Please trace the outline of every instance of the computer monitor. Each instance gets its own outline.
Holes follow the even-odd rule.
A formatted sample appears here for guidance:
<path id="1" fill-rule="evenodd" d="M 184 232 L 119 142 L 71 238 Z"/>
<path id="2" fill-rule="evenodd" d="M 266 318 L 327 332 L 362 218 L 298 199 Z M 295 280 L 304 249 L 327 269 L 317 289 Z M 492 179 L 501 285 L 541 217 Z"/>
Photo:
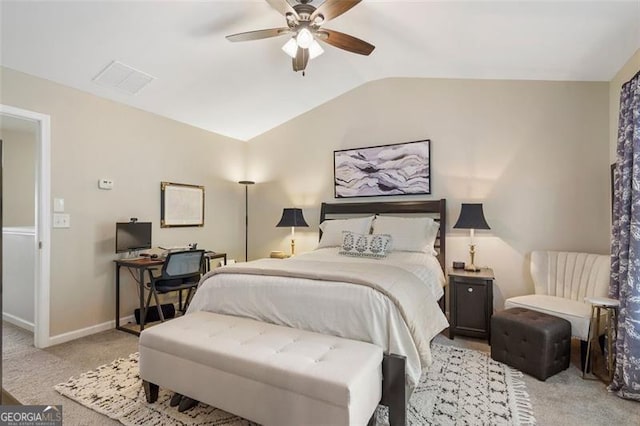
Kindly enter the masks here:
<path id="1" fill-rule="evenodd" d="M 130 222 L 126 223 L 116 223 L 116 253 L 130 252 L 137 250 L 150 249 L 152 246 L 151 222 Z"/>

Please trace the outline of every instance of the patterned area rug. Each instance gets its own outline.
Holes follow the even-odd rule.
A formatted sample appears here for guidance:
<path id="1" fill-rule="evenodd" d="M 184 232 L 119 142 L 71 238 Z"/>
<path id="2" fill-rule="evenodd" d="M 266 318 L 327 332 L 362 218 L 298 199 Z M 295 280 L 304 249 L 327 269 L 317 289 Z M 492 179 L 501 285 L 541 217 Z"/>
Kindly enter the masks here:
<path id="1" fill-rule="evenodd" d="M 501 363 L 492 360 L 486 353 L 470 350 L 433 344 L 432 349 L 434 361 L 428 372 L 423 375 L 411 398 L 408 410 L 408 424 L 413 425 L 454 425 L 458 424 L 533 425 L 535 420 L 524 382 L 520 380 L 522 374 Z M 247 426 L 253 423 L 218 409 L 202 404 L 181 414 L 177 409 L 169 406 L 170 392 L 161 388 L 158 403 L 147 404 L 138 373 L 138 354 L 136 353 L 81 375 L 55 387 L 58 392 L 89 408 L 119 421 L 125 425 L 170 425 Z M 386 408 L 379 407 L 376 417 L 378 426 L 388 424 Z"/>

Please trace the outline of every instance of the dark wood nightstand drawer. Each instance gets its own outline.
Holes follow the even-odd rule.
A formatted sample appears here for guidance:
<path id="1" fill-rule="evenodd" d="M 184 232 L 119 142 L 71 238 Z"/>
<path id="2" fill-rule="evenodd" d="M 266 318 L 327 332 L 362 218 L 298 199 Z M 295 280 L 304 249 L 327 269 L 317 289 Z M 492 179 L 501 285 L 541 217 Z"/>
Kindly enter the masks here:
<path id="1" fill-rule="evenodd" d="M 456 319 L 455 323 L 458 329 L 463 329 L 482 333 L 486 331 L 486 314 L 485 303 L 487 296 L 487 288 L 485 284 L 481 284 L 463 283 L 456 283 L 457 300 Z"/>
<path id="2" fill-rule="evenodd" d="M 493 272 L 488 268 L 476 273 L 454 270 L 449 270 L 450 304 L 450 327 L 449 335 L 452 339 L 456 334 L 482 338 L 490 339 L 490 321 L 493 309 Z"/>

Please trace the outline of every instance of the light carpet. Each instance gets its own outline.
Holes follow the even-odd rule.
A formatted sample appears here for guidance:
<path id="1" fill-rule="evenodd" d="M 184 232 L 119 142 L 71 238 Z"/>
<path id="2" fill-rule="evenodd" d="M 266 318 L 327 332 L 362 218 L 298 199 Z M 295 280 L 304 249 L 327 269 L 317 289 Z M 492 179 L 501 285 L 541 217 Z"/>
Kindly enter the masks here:
<path id="1" fill-rule="evenodd" d="M 531 425 L 536 423 L 521 373 L 501 363 L 492 360 L 487 354 L 477 351 L 432 344 L 433 364 L 423 375 L 410 400 L 408 410 L 408 424 L 413 425 L 489 424 L 496 425 Z M 138 367 L 138 354 L 136 353 L 93 370 L 54 387 L 61 394 L 89 408 L 121 422 L 125 425 L 145 425 L 150 424 L 175 425 L 248 426 L 254 423 L 204 404 L 199 404 L 191 410 L 181 413 L 175 408 L 169 406 L 170 391 L 161 388 L 158 401 L 152 405 L 146 402 Z M 388 424 L 386 410 L 380 407 L 375 418 L 378 425 Z"/>

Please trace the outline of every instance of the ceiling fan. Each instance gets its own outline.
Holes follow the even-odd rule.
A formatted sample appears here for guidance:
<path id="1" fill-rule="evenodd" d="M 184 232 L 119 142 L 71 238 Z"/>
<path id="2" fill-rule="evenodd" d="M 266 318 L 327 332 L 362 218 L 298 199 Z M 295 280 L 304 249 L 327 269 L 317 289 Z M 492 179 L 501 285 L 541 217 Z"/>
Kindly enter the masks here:
<path id="1" fill-rule="evenodd" d="M 363 55 L 369 55 L 376 47 L 358 38 L 333 30 L 321 28 L 326 22 L 343 14 L 362 1 L 360 0 L 327 0 L 317 8 L 310 4 L 311 0 L 297 0 L 296 4 L 292 5 L 286 0 L 265 0 L 286 18 L 287 27 L 258 30 L 230 35 L 226 37 L 231 42 L 249 41 L 285 35 L 292 36 L 282 49 L 292 58 L 293 70 L 305 72 L 309 60 L 318 56 L 324 52 L 318 40 L 347 51 Z"/>

